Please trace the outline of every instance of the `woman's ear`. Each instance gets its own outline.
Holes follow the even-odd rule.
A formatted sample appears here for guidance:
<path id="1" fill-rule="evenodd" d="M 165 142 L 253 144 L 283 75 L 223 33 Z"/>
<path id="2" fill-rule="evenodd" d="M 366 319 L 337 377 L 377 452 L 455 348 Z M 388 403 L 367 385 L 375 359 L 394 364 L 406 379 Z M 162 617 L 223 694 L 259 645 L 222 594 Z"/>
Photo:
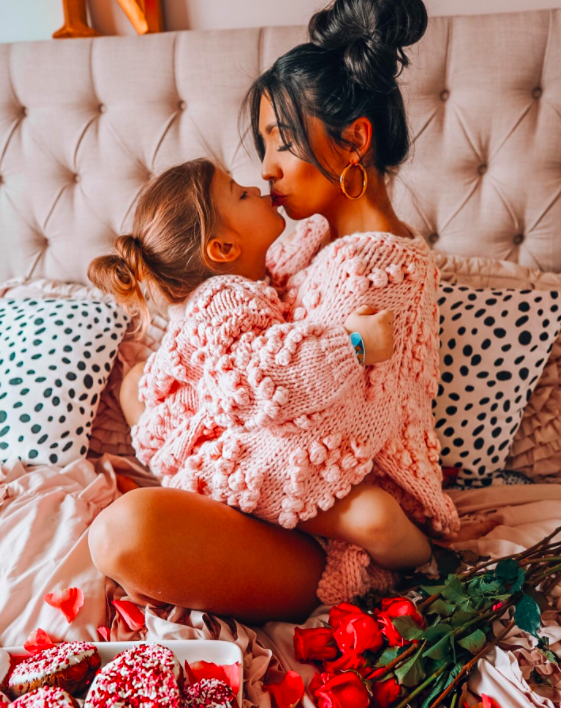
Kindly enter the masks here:
<path id="1" fill-rule="evenodd" d="M 373 131 L 371 121 L 367 118 L 363 116 L 358 118 L 343 131 L 342 137 L 352 144 L 353 148 L 352 152 L 358 155 L 362 159 L 373 147 Z"/>
<path id="2" fill-rule="evenodd" d="M 206 256 L 211 262 L 218 263 L 231 263 L 238 259 L 241 254 L 241 249 L 235 238 L 231 238 L 228 236 L 218 236 L 211 239 L 206 246 Z"/>

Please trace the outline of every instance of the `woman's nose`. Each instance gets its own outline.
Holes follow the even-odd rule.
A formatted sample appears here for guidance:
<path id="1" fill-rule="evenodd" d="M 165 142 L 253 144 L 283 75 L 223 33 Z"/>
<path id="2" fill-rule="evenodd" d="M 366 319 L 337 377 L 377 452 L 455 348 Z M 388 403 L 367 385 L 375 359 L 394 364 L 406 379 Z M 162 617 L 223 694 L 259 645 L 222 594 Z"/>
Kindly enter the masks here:
<path id="1" fill-rule="evenodd" d="M 270 156 L 270 151 L 267 151 L 263 159 L 262 164 L 261 175 L 263 179 L 268 182 L 274 181 L 278 180 L 281 176 L 281 171 L 279 166 L 275 163 L 274 158 Z"/>

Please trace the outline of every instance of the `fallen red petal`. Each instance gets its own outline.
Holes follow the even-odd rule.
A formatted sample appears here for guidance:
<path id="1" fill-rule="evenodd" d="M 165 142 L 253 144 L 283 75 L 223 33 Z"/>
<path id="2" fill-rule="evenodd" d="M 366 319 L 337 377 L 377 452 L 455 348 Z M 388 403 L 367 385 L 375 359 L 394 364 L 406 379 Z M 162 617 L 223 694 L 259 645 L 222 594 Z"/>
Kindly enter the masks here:
<path id="1" fill-rule="evenodd" d="M 112 600 L 112 603 L 127 625 L 130 630 L 135 631 L 142 629 L 145 625 L 145 620 L 143 614 L 136 605 L 129 601 L 123 600 Z"/>
<path id="2" fill-rule="evenodd" d="M 498 702 L 493 698 L 483 693 L 481 695 L 483 706 L 483 708 L 501 708 Z"/>
<path id="3" fill-rule="evenodd" d="M 190 683 L 196 683 L 203 679 L 217 679 L 223 681 L 229 685 L 234 693 L 237 694 L 240 685 L 239 678 L 239 662 L 228 665 L 218 665 L 212 662 L 199 661 L 189 664 L 186 660 L 185 665 L 185 671 L 188 677 Z"/>
<path id="4" fill-rule="evenodd" d="M 65 616 L 68 623 L 70 623 L 74 620 L 84 603 L 84 596 L 81 588 L 66 588 L 44 596 L 44 600 L 51 606 L 61 610 Z"/>
<path id="5" fill-rule="evenodd" d="M 39 628 L 30 634 L 24 644 L 24 648 L 29 652 L 33 654 L 41 651 L 49 647 L 54 646 L 54 643 L 46 632 L 40 628 Z"/>
<path id="6" fill-rule="evenodd" d="M 101 626 L 97 628 L 97 632 L 103 641 L 109 642 L 110 640 L 110 631 L 109 627 Z"/>
<path id="7" fill-rule="evenodd" d="M 272 684 L 264 685 L 263 688 L 270 693 L 275 704 L 276 708 L 295 708 L 302 698 L 304 694 L 304 685 L 301 677 L 296 671 L 288 671 L 281 682 L 277 684 Z"/>

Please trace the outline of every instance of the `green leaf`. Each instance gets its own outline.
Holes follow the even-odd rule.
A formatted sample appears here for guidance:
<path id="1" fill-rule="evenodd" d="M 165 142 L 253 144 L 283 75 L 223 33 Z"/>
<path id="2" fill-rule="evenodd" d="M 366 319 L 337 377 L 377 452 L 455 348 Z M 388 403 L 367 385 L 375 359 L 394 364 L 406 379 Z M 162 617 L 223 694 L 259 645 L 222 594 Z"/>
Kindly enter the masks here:
<path id="1" fill-rule="evenodd" d="M 445 683 L 447 679 L 447 673 L 444 671 L 437 679 L 433 685 L 432 689 L 423 702 L 419 708 L 428 708 L 436 697 L 444 690 Z"/>
<path id="2" fill-rule="evenodd" d="M 526 594 L 533 598 L 536 602 L 541 611 L 553 609 L 546 597 L 543 593 L 539 591 L 532 587 L 530 587 L 526 590 Z"/>
<path id="3" fill-rule="evenodd" d="M 419 586 L 421 590 L 427 594 L 429 596 L 431 596 L 438 593 L 442 591 L 446 586 L 441 584 L 442 585 L 436 585 L 432 586 L 428 585 L 423 585 Z"/>
<path id="4" fill-rule="evenodd" d="M 454 630 L 447 624 L 437 624 L 431 626 L 424 630 L 422 634 L 420 635 L 422 639 L 426 639 L 430 641 L 437 637 L 441 637 L 449 634 Z"/>
<path id="5" fill-rule="evenodd" d="M 427 657 L 435 659 L 443 659 L 448 657 L 451 646 L 454 640 L 453 636 L 449 633 L 440 639 L 440 640 L 423 652 L 423 657 Z"/>
<path id="6" fill-rule="evenodd" d="M 498 562 L 495 568 L 494 573 L 495 577 L 500 581 L 504 582 L 505 581 L 511 583 L 517 581 L 519 565 L 514 559 L 508 558 Z"/>
<path id="7" fill-rule="evenodd" d="M 526 573 L 525 569 L 519 567 L 517 577 L 511 587 L 511 593 L 517 592 L 521 590 L 525 579 Z"/>
<path id="8" fill-rule="evenodd" d="M 420 682 L 425 676 L 422 659 L 418 652 L 401 666 L 394 670 L 395 675 L 399 683 L 408 687 L 413 687 L 419 684 Z"/>
<path id="9" fill-rule="evenodd" d="M 443 597 L 454 604 L 458 604 L 466 599 L 465 589 L 461 581 L 456 576 L 451 576 L 447 582 L 445 588 L 442 592 Z"/>
<path id="10" fill-rule="evenodd" d="M 447 617 L 455 611 L 456 607 L 454 604 L 449 603 L 439 597 L 438 599 L 431 603 L 431 605 L 426 609 L 426 614 L 433 614 L 435 613 L 443 617 Z"/>
<path id="11" fill-rule="evenodd" d="M 480 629 L 476 629 L 475 631 L 463 638 L 458 641 L 459 644 L 473 654 L 477 654 L 484 645 L 486 641 L 486 635 Z"/>
<path id="12" fill-rule="evenodd" d="M 538 605 L 534 599 L 525 593 L 515 607 L 514 619 L 517 626 L 521 629 L 529 633 L 538 638 L 537 632 L 540 627 L 541 612 Z"/>
<path id="13" fill-rule="evenodd" d="M 400 649 L 404 649 L 401 647 L 388 647 L 383 651 L 378 660 L 374 666 L 376 668 L 380 668 L 384 667 L 388 664 L 400 654 Z"/>
<path id="14" fill-rule="evenodd" d="M 477 613 L 475 612 L 471 612 L 460 609 L 457 609 L 450 621 L 452 627 L 456 628 L 466 623 L 475 617 Z"/>
<path id="15" fill-rule="evenodd" d="M 444 685 L 443 690 L 456 678 L 461 671 L 463 667 L 463 663 L 459 662 L 454 665 L 447 677 L 446 681 Z"/>
<path id="16" fill-rule="evenodd" d="M 423 633 L 423 629 L 408 615 L 403 615 L 403 616 L 392 618 L 392 621 L 397 630 L 402 637 L 409 640 L 416 639 Z"/>

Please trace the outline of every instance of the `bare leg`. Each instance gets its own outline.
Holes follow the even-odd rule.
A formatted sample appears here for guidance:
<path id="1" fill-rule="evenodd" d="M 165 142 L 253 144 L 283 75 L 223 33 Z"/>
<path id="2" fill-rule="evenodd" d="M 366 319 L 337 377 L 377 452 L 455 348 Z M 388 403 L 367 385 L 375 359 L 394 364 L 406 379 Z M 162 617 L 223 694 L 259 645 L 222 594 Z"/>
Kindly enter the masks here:
<path id="1" fill-rule="evenodd" d="M 406 515 L 394 497 L 383 489 L 363 483 L 353 487 L 347 496 L 339 500 L 327 511 L 319 511 L 314 518 L 298 523 L 297 528 L 312 534 L 348 541 L 364 548 L 380 566 L 389 569 L 398 569 L 422 565 L 430 559 L 431 549 L 427 537 Z"/>
<path id="2" fill-rule="evenodd" d="M 307 534 L 269 524 L 207 497 L 183 490 L 164 488 L 140 488 L 126 493 L 101 512 L 90 527 L 89 544 L 94 564 L 101 572 L 117 581 L 136 602 L 167 603 L 233 617 L 248 624 L 273 620 L 301 622 L 320 604 L 315 592 L 325 565 L 325 553 L 316 541 Z"/>
<path id="3" fill-rule="evenodd" d="M 142 361 L 135 365 L 126 375 L 123 379 L 119 395 L 121 407 L 125 418 L 127 422 L 131 427 L 137 423 L 145 408 L 145 404 L 138 399 L 138 383 L 143 374 L 144 366 L 146 362 Z"/>

